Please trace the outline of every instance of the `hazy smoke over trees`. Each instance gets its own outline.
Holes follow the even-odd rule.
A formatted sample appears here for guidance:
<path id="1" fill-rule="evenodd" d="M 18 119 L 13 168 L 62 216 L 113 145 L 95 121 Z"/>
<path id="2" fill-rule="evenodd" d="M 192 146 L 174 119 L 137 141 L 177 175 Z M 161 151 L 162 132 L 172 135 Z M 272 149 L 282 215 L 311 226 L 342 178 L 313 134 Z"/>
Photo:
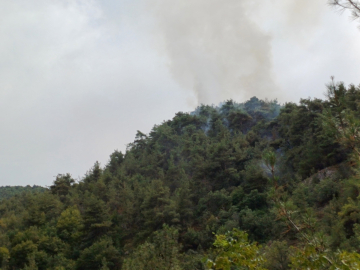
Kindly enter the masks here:
<path id="1" fill-rule="evenodd" d="M 316 0 L 292 1 L 279 0 L 268 3 L 258 0 L 194 0 L 190 1 L 176 0 L 152 0 L 157 22 L 157 29 L 162 51 L 166 52 L 169 62 L 169 67 L 174 77 L 183 88 L 193 89 L 198 103 L 211 103 L 230 98 L 248 98 L 255 95 L 263 97 L 274 98 L 279 95 L 275 76 L 273 71 L 272 50 L 272 37 L 277 30 L 276 26 L 281 25 L 283 35 L 286 31 L 302 28 L 302 33 L 293 33 L 295 38 L 308 32 L 309 26 L 313 27 L 319 16 L 319 8 L 326 8 L 324 1 Z"/>

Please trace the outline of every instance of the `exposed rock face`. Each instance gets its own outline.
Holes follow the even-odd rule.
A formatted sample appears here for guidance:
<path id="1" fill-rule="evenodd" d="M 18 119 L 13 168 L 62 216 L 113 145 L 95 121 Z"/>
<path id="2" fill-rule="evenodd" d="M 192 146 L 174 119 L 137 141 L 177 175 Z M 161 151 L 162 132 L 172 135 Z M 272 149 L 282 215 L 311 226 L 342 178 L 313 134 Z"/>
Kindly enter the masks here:
<path id="1" fill-rule="evenodd" d="M 335 166 L 328 167 L 322 170 L 321 170 L 314 174 L 304 180 L 304 182 L 309 183 L 310 183 L 314 180 L 312 179 L 317 179 L 321 181 L 324 179 L 329 179 L 327 178 L 333 179 L 335 180 L 337 173 L 339 169 L 339 165 L 335 165 Z"/>

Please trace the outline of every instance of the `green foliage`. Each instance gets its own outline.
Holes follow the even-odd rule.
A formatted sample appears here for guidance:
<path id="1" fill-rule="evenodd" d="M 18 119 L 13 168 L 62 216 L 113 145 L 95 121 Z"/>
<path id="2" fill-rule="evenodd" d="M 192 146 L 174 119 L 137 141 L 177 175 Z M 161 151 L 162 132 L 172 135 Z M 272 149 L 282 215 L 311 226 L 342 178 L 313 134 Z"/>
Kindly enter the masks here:
<path id="1" fill-rule="evenodd" d="M 84 209 L 82 217 L 83 219 L 83 232 L 85 236 L 85 244 L 86 246 L 100 238 L 107 232 L 111 225 L 110 217 L 108 211 L 108 209 L 104 201 L 98 199 L 93 195 L 85 194 L 84 203 Z"/>
<path id="2" fill-rule="evenodd" d="M 177 113 L 174 118 L 157 125 L 147 134 L 138 131 L 134 141 L 128 145 L 126 152 L 114 151 L 104 167 L 97 162 L 77 183 L 69 174 L 59 174 L 51 186 L 38 192 L 26 192 L 14 196 L 16 188 L 1 188 L 7 198 L 0 201 L 0 255 L 3 269 L 125 269 L 161 269 L 204 270 L 203 256 L 209 259 L 207 267 L 214 269 L 328 269 L 335 266 L 339 269 L 356 269 L 360 250 L 360 196 L 359 173 L 357 161 L 360 91 L 358 87 L 331 83 L 327 101 L 304 99 L 298 104 L 288 103 L 281 107 L 276 101 L 263 101 L 254 97 L 241 104 L 229 99 L 219 107 L 202 105 L 191 113 Z M 263 249 L 252 241 L 262 243 Z"/>
<path id="3" fill-rule="evenodd" d="M 27 192 L 34 193 L 43 192 L 47 189 L 40 186 L 35 186 L 37 185 L 32 186 L 32 187 L 28 185 L 29 186 L 22 187 L 24 186 L 4 186 L 0 187 L 0 200 L 4 199 L 8 199 L 16 195 L 20 195 L 23 193 Z"/>
<path id="4" fill-rule="evenodd" d="M 88 248 L 84 249 L 80 254 L 80 256 L 76 263 L 76 269 L 83 270 L 81 269 L 92 270 L 90 269 L 96 270 L 102 267 L 108 267 L 108 269 L 118 269 L 120 265 L 120 254 L 118 250 L 114 247 L 111 239 L 107 238 L 103 238 L 96 242 Z"/>
<path id="5" fill-rule="evenodd" d="M 162 230 L 155 233 L 153 237 L 152 241 L 148 241 L 138 247 L 129 258 L 125 259 L 123 269 L 126 270 L 138 269 L 141 270 L 151 269 L 166 270 L 180 270 L 181 256 L 179 253 L 181 247 L 178 243 L 178 232 L 176 229 L 166 226 L 164 226 Z"/>
<path id="6" fill-rule="evenodd" d="M 30 257 L 32 261 L 32 258 L 33 254 L 37 252 L 37 245 L 32 242 L 31 240 L 26 240 L 28 241 L 23 241 L 12 248 L 10 256 L 11 256 L 12 264 L 18 267 L 24 267 L 24 264 L 27 262 L 31 263 L 29 260 Z"/>
<path id="7" fill-rule="evenodd" d="M 325 129 L 331 136 L 335 137 L 340 144 L 352 151 L 354 162 L 359 163 L 360 157 L 360 140 L 359 136 L 360 128 L 360 121 L 357 109 L 358 109 L 358 102 L 359 96 L 353 94 L 357 92 L 352 85 L 350 89 L 346 89 L 343 83 L 336 84 L 333 80 L 327 87 L 328 89 L 327 93 L 329 108 L 325 110 L 322 116 L 323 121 L 322 122 Z"/>
<path id="8" fill-rule="evenodd" d="M 285 151 L 284 162 L 303 178 L 309 177 L 313 173 L 332 165 L 337 164 L 347 159 L 347 152 L 336 142 L 331 134 L 329 134 L 322 124 L 322 119 L 321 114 L 330 104 L 317 99 L 313 100 L 301 100 L 299 105 L 291 103 L 286 104 L 282 112 L 276 120 L 279 134 L 282 138 L 281 149 Z"/>
<path id="9" fill-rule="evenodd" d="M 59 174 L 56 178 L 53 185 L 49 187 L 53 195 L 54 194 L 55 194 L 59 196 L 62 201 L 64 201 L 67 194 L 68 195 L 69 194 L 71 186 L 76 182 L 72 179 L 70 174 L 63 175 Z"/>
<path id="10" fill-rule="evenodd" d="M 332 253 L 326 250 L 320 251 L 317 249 L 315 245 L 307 245 L 301 249 L 296 249 L 290 258 L 291 263 L 290 268 L 295 270 L 306 269 L 328 269 L 333 270 L 337 269 L 342 270 L 354 270 L 359 269 L 360 265 L 360 255 L 355 252 L 340 252 Z"/>
<path id="11" fill-rule="evenodd" d="M 272 151 L 267 151 L 263 153 L 263 159 L 267 167 L 271 172 L 274 178 L 275 170 L 276 158 L 276 154 Z"/>
<path id="12" fill-rule="evenodd" d="M 57 222 L 56 227 L 58 234 L 61 239 L 69 241 L 71 243 L 75 243 L 80 238 L 82 234 L 81 232 L 83 228 L 83 222 L 80 211 L 75 207 L 69 207 L 69 208 L 62 212 Z"/>
<path id="13" fill-rule="evenodd" d="M 287 269 L 290 262 L 289 257 L 289 247 L 286 241 L 275 241 L 265 248 L 264 255 L 265 260 L 264 265 L 265 268 L 271 270 L 278 270 Z"/>
<path id="14" fill-rule="evenodd" d="M 214 243 L 214 259 L 207 259 L 205 263 L 207 269 L 226 270 L 235 269 L 256 269 L 260 270 L 265 268 L 261 267 L 264 262 L 264 258 L 259 254 L 259 248 L 256 243 L 250 243 L 248 240 L 248 236 L 245 232 L 234 229 L 233 231 L 228 233 L 224 235 L 215 235 L 216 239 Z"/>
<path id="15" fill-rule="evenodd" d="M 5 265 L 7 265 L 8 262 L 10 257 L 10 254 L 9 250 L 5 247 L 0 247 L 0 260 L 2 269 Z"/>

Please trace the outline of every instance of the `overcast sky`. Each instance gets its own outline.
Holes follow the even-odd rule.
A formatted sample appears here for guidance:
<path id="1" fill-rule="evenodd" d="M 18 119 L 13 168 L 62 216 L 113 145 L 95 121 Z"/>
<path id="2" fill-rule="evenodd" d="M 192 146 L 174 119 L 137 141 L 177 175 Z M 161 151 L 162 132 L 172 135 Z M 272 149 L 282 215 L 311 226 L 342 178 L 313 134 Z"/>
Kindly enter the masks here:
<path id="1" fill-rule="evenodd" d="M 71 173 L 75 179 L 80 179 L 97 160 L 104 166 L 107 162 L 110 154 L 116 149 L 124 151 L 128 143 L 133 141 L 137 130 L 148 133 L 154 125 L 172 118 L 177 111 L 191 112 L 200 103 L 216 104 L 230 98 L 242 102 L 255 95 L 260 98 L 277 99 L 282 103 L 288 101 L 298 102 L 300 98 L 315 97 L 322 98 L 330 76 L 334 75 L 337 80 L 358 85 L 360 81 L 360 31 L 347 13 L 341 14 L 335 12 L 326 4 L 326 0 L 304 0 L 300 1 L 278 0 L 81 0 L 0 0 L 0 117 L 1 121 L 0 144 L 0 185 L 50 185 L 58 173 Z"/>

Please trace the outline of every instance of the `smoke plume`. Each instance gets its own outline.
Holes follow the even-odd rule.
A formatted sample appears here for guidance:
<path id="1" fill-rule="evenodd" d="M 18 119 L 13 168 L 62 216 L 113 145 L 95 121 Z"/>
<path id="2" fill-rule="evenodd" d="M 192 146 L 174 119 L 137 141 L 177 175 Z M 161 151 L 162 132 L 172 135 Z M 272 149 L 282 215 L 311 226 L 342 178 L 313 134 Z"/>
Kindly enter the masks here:
<path id="1" fill-rule="evenodd" d="M 296 2 L 292 4 L 288 1 L 276 0 L 270 4 L 266 1 L 254 0 L 193 0 L 189 1 L 177 0 L 151 0 L 156 20 L 161 51 L 166 53 L 168 60 L 168 65 L 176 81 L 184 88 L 193 90 L 197 103 L 212 104 L 229 98 L 242 99 L 257 96 L 264 98 L 274 98 L 280 95 L 274 74 L 272 54 L 272 36 L 276 33 L 277 24 L 286 23 L 291 28 L 307 29 L 306 24 L 313 26 L 317 16 L 319 0 L 305 0 L 300 4 Z M 298 38 L 301 33 L 297 32 L 294 37 Z M 305 15 L 306 21 L 300 18 Z M 286 31 L 283 26 L 281 31 Z"/>

